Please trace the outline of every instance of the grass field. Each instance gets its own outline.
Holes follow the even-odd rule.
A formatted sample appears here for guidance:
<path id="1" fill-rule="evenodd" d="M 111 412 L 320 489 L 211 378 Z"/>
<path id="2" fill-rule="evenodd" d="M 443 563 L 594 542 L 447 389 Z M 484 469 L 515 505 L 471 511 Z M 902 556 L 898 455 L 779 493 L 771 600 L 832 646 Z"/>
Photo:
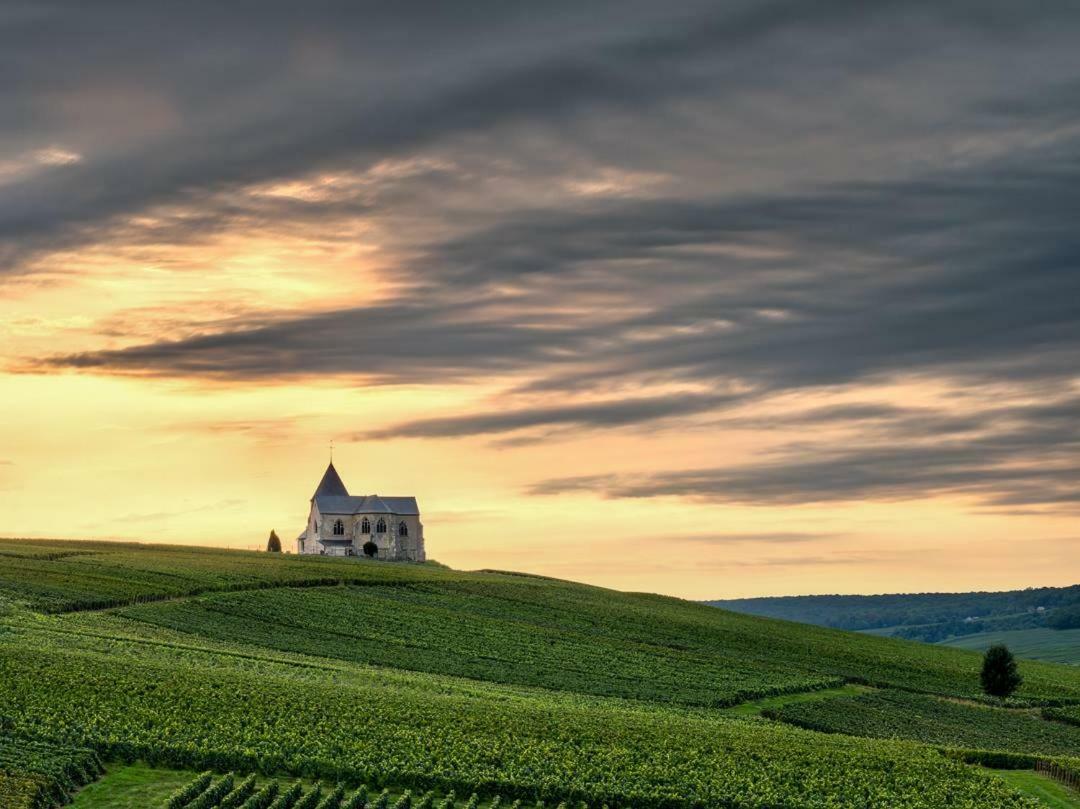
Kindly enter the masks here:
<path id="1" fill-rule="evenodd" d="M 171 793 L 191 780 L 192 772 L 165 768 L 153 768 L 141 764 L 112 766 L 100 780 L 87 786 L 78 793 L 71 805 L 75 809 L 145 809 L 162 806 Z"/>
<path id="2" fill-rule="evenodd" d="M 994 770 L 991 777 L 997 777 L 1027 796 L 1038 801 L 1041 806 L 1050 809 L 1080 809 L 1080 794 L 1057 782 L 1052 779 L 1035 772 L 1026 770 Z"/>
<path id="3" fill-rule="evenodd" d="M 765 711 L 776 711 L 783 707 L 808 702 L 814 702 L 833 699 L 839 697 L 857 696 L 872 691 L 870 687 L 854 684 L 848 684 L 840 687 L 808 692 L 769 697 L 743 702 L 724 710 L 725 714 L 735 716 L 759 716 Z"/>
<path id="4" fill-rule="evenodd" d="M 1080 666 L 1080 629 L 1056 630 L 1045 628 L 1033 628 L 1021 630 L 998 632 L 988 632 L 953 638 L 940 642 L 944 645 L 968 650 L 983 651 L 993 644 L 1006 644 L 1018 657 Z"/>
<path id="5" fill-rule="evenodd" d="M 206 769 L 422 791 L 431 789 L 484 796 L 629 807 L 1030 807 L 1036 805 L 1005 783 L 939 754 L 940 732 L 973 720 L 986 741 L 1015 729 L 980 720 L 1020 715 L 964 704 L 961 720 L 921 716 L 925 709 L 896 689 L 977 698 L 979 656 L 969 652 L 757 618 L 659 596 L 623 593 L 532 576 L 457 572 L 432 566 L 288 557 L 206 549 L 0 542 L 0 683 L 0 728 L 43 744 L 92 747 L 110 762 L 108 776 L 79 793 L 77 806 L 110 809 L 157 801 L 169 781 Z M 878 698 L 907 740 L 879 739 L 862 727 L 824 734 L 759 717 L 761 710 L 785 712 Z M 1021 705 L 1080 700 L 1080 669 L 1027 662 Z M 1075 727 L 1039 718 L 1033 707 L 1018 749 L 1069 753 Z"/>

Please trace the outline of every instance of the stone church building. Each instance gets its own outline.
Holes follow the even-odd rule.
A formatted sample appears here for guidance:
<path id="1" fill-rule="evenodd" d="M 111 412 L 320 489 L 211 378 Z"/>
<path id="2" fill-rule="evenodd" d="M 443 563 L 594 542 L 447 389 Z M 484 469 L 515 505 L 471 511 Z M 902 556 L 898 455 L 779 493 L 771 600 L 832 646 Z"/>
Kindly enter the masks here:
<path id="1" fill-rule="evenodd" d="M 372 541 L 377 548 L 374 558 L 385 560 L 408 561 L 425 561 L 423 527 L 417 502 L 414 497 L 395 497 L 375 495 L 351 496 L 331 461 L 310 502 L 310 512 L 306 528 L 297 539 L 297 553 L 337 556 L 366 556 L 364 546 Z"/>

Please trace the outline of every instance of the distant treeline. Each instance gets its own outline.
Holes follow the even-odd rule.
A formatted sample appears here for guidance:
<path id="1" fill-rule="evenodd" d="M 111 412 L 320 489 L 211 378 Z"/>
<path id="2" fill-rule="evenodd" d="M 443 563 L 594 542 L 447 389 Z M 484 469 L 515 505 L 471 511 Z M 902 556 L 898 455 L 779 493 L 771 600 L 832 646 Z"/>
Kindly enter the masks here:
<path id="1" fill-rule="evenodd" d="M 834 595 L 771 597 L 710 601 L 705 603 L 738 612 L 850 630 L 872 630 L 892 628 L 891 635 L 932 642 L 960 635 L 1046 626 L 1057 629 L 1080 628 L 1080 584 L 1062 588 L 1038 588 L 1001 592 L 940 593 L 869 595 Z"/>

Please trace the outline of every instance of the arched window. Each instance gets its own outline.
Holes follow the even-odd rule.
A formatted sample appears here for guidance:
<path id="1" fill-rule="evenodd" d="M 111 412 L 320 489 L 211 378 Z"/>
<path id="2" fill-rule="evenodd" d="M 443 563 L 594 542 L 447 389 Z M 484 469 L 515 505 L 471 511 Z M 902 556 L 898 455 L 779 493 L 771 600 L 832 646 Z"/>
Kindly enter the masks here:
<path id="1" fill-rule="evenodd" d="M 407 525 L 405 521 L 401 521 L 398 525 L 398 536 L 403 537 L 408 537 L 408 529 Z"/>
<path id="2" fill-rule="evenodd" d="M 343 520 L 339 519 L 334 522 L 333 528 L 333 535 L 344 535 L 345 531 Z"/>
<path id="3" fill-rule="evenodd" d="M 380 518 L 376 525 L 376 534 L 385 534 L 387 530 L 386 520 Z"/>
<path id="4" fill-rule="evenodd" d="M 367 535 L 371 533 L 371 524 L 368 518 L 364 517 L 361 523 L 361 534 Z"/>

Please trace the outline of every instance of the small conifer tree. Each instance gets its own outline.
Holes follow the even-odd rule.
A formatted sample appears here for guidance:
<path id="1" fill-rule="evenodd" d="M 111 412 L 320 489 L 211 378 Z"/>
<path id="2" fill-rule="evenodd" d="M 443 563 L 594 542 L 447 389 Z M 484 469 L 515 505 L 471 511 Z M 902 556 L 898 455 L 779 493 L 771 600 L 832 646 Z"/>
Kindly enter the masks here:
<path id="1" fill-rule="evenodd" d="M 986 651 L 981 672 L 981 681 L 984 692 L 992 696 L 1003 698 L 1010 696 L 1022 684 L 1022 678 L 1018 672 L 1016 662 L 1012 654 L 1005 645 L 998 644 L 992 646 Z"/>
<path id="2" fill-rule="evenodd" d="M 281 541 L 275 530 L 271 530 L 266 550 L 269 552 L 281 553 L 282 549 Z"/>

